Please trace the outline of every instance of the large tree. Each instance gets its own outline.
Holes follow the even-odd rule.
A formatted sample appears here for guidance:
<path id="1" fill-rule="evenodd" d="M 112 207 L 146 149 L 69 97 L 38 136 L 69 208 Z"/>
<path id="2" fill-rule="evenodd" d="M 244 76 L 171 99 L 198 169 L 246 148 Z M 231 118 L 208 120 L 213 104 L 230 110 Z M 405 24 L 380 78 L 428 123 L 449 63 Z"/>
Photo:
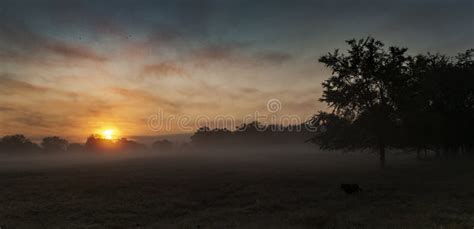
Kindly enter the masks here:
<path id="1" fill-rule="evenodd" d="M 468 50 L 454 58 L 438 54 L 417 55 L 411 59 L 409 66 L 409 79 L 406 83 L 407 89 L 398 100 L 399 114 L 403 121 L 403 130 L 406 146 L 416 147 L 418 150 L 430 148 L 436 151 L 438 156 L 441 150 L 452 155 L 461 151 L 465 152 L 472 147 L 471 131 L 474 127 L 474 64 L 472 50 Z"/>
<path id="2" fill-rule="evenodd" d="M 387 147 L 395 145 L 399 135 L 399 125 L 401 121 L 397 113 L 397 100 L 400 94 L 404 93 L 405 84 L 407 80 L 407 68 L 410 58 L 405 54 L 406 48 L 391 47 L 386 50 L 383 43 L 369 37 L 365 39 L 347 41 L 349 48 L 347 53 L 342 53 L 337 50 L 322 57 L 318 60 L 332 70 L 332 76 L 322 84 L 324 90 L 320 101 L 327 103 L 331 110 L 330 114 L 323 112 L 315 117 L 314 122 L 320 127 L 314 140 L 319 143 L 321 147 L 333 149 L 375 149 L 379 152 L 381 166 L 385 166 L 385 152 Z"/>
<path id="3" fill-rule="evenodd" d="M 5 136 L 4 137 L 0 139 L 0 152 L 11 153 L 20 153 L 33 152 L 37 152 L 40 150 L 39 146 L 31 141 L 23 135 L 19 134 L 15 135 L 11 135 Z"/>
<path id="4" fill-rule="evenodd" d="M 67 140 L 56 136 L 51 136 L 53 137 L 46 137 L 42 139 L 41 145 L 44 151 L 47 152 L 65 152 L 67 149 L 69 144 Z"/>

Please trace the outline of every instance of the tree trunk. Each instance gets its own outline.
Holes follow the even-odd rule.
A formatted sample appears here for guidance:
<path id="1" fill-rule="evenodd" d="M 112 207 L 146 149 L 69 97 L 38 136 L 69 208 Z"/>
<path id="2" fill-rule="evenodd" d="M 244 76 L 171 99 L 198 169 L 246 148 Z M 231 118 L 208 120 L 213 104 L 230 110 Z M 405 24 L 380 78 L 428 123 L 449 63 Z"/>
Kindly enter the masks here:
<path id="1" fill-rule="evenodd" d="M 380 167 L 383 168 L 385 167 L 385 146 L 384 144 L 380 144 L 379 155 L 380 153 Z"/>

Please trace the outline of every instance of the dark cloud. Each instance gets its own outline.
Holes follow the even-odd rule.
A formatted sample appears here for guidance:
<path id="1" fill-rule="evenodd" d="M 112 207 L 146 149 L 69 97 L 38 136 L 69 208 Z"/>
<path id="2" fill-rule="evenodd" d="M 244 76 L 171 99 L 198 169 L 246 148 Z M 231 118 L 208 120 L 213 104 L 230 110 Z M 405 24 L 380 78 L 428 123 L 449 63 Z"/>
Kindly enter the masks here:
<path id="1" fill-rule="evenodd" d="M 127 29 L 122 25 L 104 16 L 97 18 L 91 20 L 93 20 L 89 26 L 93 32 L 102 36 L 112 37 L 127 38 L 131 35 L 127 33 Z"/>
<path id="2" fill-rule="evenodd" d="M 8 112 L 15 111 L 15 109 L 11 107 L 5 106 L 0 106 L 0 112 Z"/>
<path id="3" fill-rule="evenodd" d="M 258 89 L 256 88 L 245 87 L 238 89 L 241 90 L 239 91 L 245 94 L 253 94 L 262 92 Z"/>
<path id="4" fill-rule="evenodd" d="M 251 45 L 247 43 L 229 42 L 224 44 L 215 43 L 211 43 L 205 44 L 200 47 L 193 50 L 192 55 L 198 60 L 207 61 L 211 60 L 212 61 L 230 61 L 235 60 L 239 58 L 239 52 Z"/>
<path id="5" fill-rule="evenodd" d="M 144 35 L 148 37 L 148 43 L 157 46 L 172 46 L 178 49 L 184 46 L 190 49 L 193 54 L 217 60 L 232 56 L 232 43 L 242 43 L 251 42 L 255 45 L 276 46 L 284 44 L 303 52 L 307 47 L 307 42 L 312 42 L 325 49 L 333 48 L 327 46 L 350 38 L 371 35 L 377 38 L 393 41 L 404 39 L 411 41 L 416 45 L 428 45 L 432 46 L 449 44 L 454 41 L 466 43 L 461 47 L 473 45 L 472 14 L 473 2 L 468 0 L 445 1 L 437 0 L 408 1 L 404 0 L 393 2 L 372 0 L 360 1 L 340 0 L 336 1 L 278 0 L 251 1 L 247 0 L 222 1 L 208 0 L 203 1 L 179 0 L 146 1 L 117 0 L 112 5 L 107 1 L 60 1 L 56 0 L 34 1 L 21 1 L 5 0 L 1 25 L 8 25 L 20 20 L 33 27 L 35 31 L 42 30 L 33 25 L 36 21 L 56 25 L 61 28 L 70 28 L 91 39 L 100 40 L 104 36 L 117 36 L 125 38 Z M 52 45 L 51 52 L 57 55 L 99 61 L 104 59 L 95 55 L 89 55 L 93 50 L 73 52 L 64 51 L 83 50 L 87 47 L 57 48 L 59 45 Z M 261 58 L 277 64 L 288 60 L 288 56 L 261 54 Z M 37 34 L 32 36 L 12 37 L 11 41 L 30 39 L 38 40 Z M 3 59 L 9 56 L 17 60 L 21 59 L 16 54 L 3 54 Z M 25 47 L 36 42 L 21 42 Z M 326 52 L 321 49 L 314 52 Z M 295 50 L 289 50 L 293 55 Z"/>
<path id="6" fill-rule="evenodd" d="M 28 112 L 23 114 L 19 114 L 15 117 L 10 120 L 10 121 L 14 122 L 30 127 L 34 127 L 36 128 L 41 127 L 43 128 L 54 127 L 54 124 L 47 121 L 45 119 L 42 115 L 36 112 Z"/>
<path id="7" fill-rule="evenodd" d="M 145 65 L 140 76 L 143 78 L 146 77 L 159 77 L 157 78 L 172 76 L 183 76 L 187 74 L 185 70 L 181 67 L 176 64 L 172 63 L 168 63 L 164 62 L 165 63 L 160 63 L 149 65 Z"/>
<path id="8" fill-rule="evenodd" d="M 112 103 L 107 102 L 87 94 L 78 94 L 62 90 L 37 85 L 1 76 L 0 79 L 0 111 L 4 114 L 0 116 L 0 126 L 2 126 L 2 131 L 15 131 L 24 130 L 44 134 L 48 132 L 63 133 L 75 133 L 84 126 L 83 119 L 87 119 L 93 117 L 109 116 L 111 111 L 119 107 Z"/>
<path id="9" fill-rule="evenodd" d="M 183 39 L 184 37 L 183 33 L 178 29 L 176 27 L 164 24 L 155 24 L 150 27 L 150 31 L 148 35 L 148 39 L 149 44 L 161 46 L 162 45 L 172 45 L 176 43 L 178 41 Z"/>
<path id="10" fill-rule="evenodd" d="M 292 55 L 289 54 L 284 52 L 270 51 L 266 51 L 268 52 L 263 52 L 259 53 L 255 56 L 257 59 L 267 63 L 280 64 L 284 62 L 288 61 L 292 59 Z"/>
<path id="11" fill-rule="evenodd" d="M 265 51 L 255 51 L 259 49 L 254 44 L 250 43 L 231 42 L 226 44 L 207 44 L 192 51 L 193 61 L 199 65 L 204 65 L 214 62 L 226 62 L 230 64 L 234 64 L 253 65 L 257 66 L 263 64 L 279 64 L 291 60 L 293 56 L 285 52 L 267 50 Z"/>
<path id="12" fill-rule="evenodd" d="M 80 128 L 80 124 L 77 120 L 77 116 L 75 117 L 67 116 L 59 114 L 55 114 L 54 112 L 46 112 L 39 109 L 34 110 L 21 108 L 16 108 L 14 112 L 8 116 L 6 116 L 0 120 L 0 124 L 4 125 L 13 131 L 17 131 L 23 129 L 31 129 L 39 133 L 46 134 L 49 132 L 53 132 L 58 129 L 62 129 L 63 130 L 73 128 Z"/>
<path id="13" fill-rule="evenodd" d="M 44 36 L 31 30 L 23 23 L 0 24 L 0 32 L 3 36 L 0 36 L 0 57 L 4 60 L 8 60 L 17 62 L 26 61 L 31 61 L 35 59 L 42 59 L 38 61 L 43 61 L 52 56 L 60 57 L 66 60 L 87 60 L 97 62 L 101 62 L 106 61 L 106 58 L 100 55 L 90 48 L 82 45 L 69 43 Z"/>
<path id="14" fill-rule="evenodd" d="M 73 45 L 60 42 L 49 42 L 51 43 L 45 46 L 48 50 L 49 50 L 56 54 L 60 55 L 66 58 L 81 59 L 89 60 L 98 62 L 102 62 L 106 60 L 106 58 L 102 56 L 99 55 L 90 49 L 82 46 L 77 45 Z"/>
<path id="15" fill-rule="evenodd" d="M 37 94 L 42 94 L 44 95 L 49 94 L 53 94 L 57 96 L 65 97 L 70 98 L 77 98 L 79 94 L 72 92 L 64 91 L 59 89 L 41 86 L 36 85 L 26 82 L 14 79 L 13 79 L 11 75 L 4 74 L 0 76 L 0 94 L 7 95 L 14 95 Z"/>
<path id="16" fill-rule="evenodd" d="M 74 115 L 86 114 L 86 115 L 99 113 L 97 111 L 110 110 L 116 108 L 111 104 L 106 102 L 87 93 L 80 94 L 78 93 L 56 88 L 43 86 L 15 79 L 14 78 L 19 76 L 4 74 L 0 76 L 0 96 L 0 109 L 4 111 L 19 111 L 27 109 L 15 103 L 16 100 L 10 100 L 11 96 L 25 99 L 31 103 L 38 102 L 37 104 L 33 104 L 32 107 L 44 108 L 50 106 L 56 108 L 62 108 L 58 110 L 78 109 L 79 112 Z"/>

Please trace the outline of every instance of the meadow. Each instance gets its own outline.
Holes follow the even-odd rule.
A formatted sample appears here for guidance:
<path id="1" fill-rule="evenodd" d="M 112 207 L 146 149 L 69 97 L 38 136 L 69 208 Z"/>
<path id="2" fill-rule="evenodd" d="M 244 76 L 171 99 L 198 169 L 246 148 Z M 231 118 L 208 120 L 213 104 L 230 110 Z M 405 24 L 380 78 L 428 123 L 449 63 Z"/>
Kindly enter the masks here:
<path id="1" fill-rule="evenodd" d="M 414 155 L 401 152 L 387 154 L 387 168 L 380 170 L 376 154 L 329 152 L 310 149 L 276 149 L 248 151 L 233 150 L 160 154 L 118 155 L 49 155 L 21 157 L 1 157 L 0 162 L 0 229 L 17 228 L 473 228 L 474 222 L 474 161 L 457 159 L 416 161 Z M 358 183 L 363 191 L 349 196 L 340 189 L 340 183 Z"/>

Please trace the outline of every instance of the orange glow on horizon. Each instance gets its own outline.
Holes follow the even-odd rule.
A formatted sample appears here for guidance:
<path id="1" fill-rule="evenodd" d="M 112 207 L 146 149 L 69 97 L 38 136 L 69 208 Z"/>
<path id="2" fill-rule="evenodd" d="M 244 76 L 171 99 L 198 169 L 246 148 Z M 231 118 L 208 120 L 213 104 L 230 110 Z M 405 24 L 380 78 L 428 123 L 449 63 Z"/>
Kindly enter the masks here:
<path id="1" fill-rule="evenodd" d="M 108 140 L 112 140 L 113 138 L 113 134 L 114 134 L 113 130 L 109 129 L 105 130 L 102 132 L 103 137 Z"/>
<path id="2" fill-rule="evenodd" d="M 95 132 L 102 138 L 108 140 L 115 140 L 119 138 L 119 131 L 115 128 L 103 128 Z"/>

